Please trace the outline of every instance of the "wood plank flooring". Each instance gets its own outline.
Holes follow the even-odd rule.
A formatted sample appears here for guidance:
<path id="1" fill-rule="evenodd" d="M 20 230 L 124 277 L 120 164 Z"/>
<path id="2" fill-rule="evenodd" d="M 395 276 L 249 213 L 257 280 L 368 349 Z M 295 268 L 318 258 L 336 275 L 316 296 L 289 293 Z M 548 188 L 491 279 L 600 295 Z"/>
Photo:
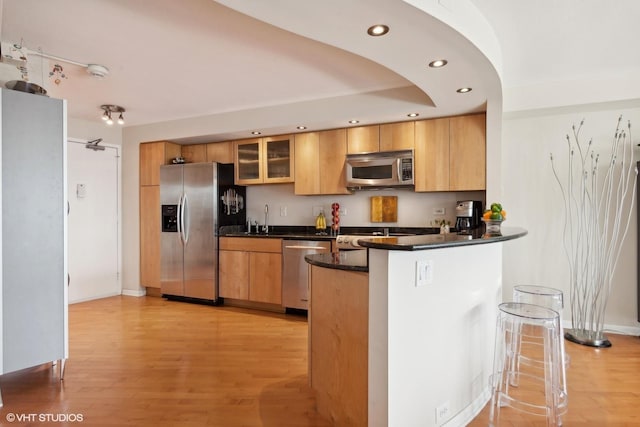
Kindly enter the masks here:
<path id="1" fill-rule="evenodd" d="M 139 298 L 122 296 L 70 305 L 70 356 L 62 384 L 49 364 L 0 376 L 4 406 L 0 411 L 0 425 L 5 426 L 210 426 L 325 427 L 331 424 L 316 413 L 314 393 L 308 387 L 307 364 L 307 322 L 297 316 L 259 312 L 229 307 L 213 307 L 166 301 L 156 297 Z M 608 334 L 614 347 L 599 350 L 566 342 L 566 348 L 571 357 L 571 365 L 568 371 L 569 409 L 564 418 L 564 426 L 638 426 L 640 420 L 640 338 Z M 83 422 L 7 422 L 6 417 L 10 414 L 81 414 Z M 543 418 L 511 413 L 505 408 L 502 415 L 503 426 L 545 426 Z M 469 426 L 486 426 L 489 417 L 486 406 Z"/>
<path id="2" fill-rule="evenodd" d="M 6 425 L 6 414 L 82 414 L 84 422 L 67 425 L 100 426 L 297 426 L 321 427 L 330 425 L 315 412 L 315 397 L 308 386 L 307 367 L 307 320 L 297 316 L 259 312 L 227 307 L 214 307 L 167 301 L 152 297 L 140 298 L 121 296 L 71 305 L 69 309 L 70 325 L 70 354 L 62 386 L 49 365 L 0 376 L 4 406 L 0 411 L 0 425 Z M 36 422 L 31 425 L 47 425 Z"/>
<path id="3" fill-rule="evenodd" d="M 568 391 L 568 411 L 562 418 L 563 426 L 598 427 L 607 427 L 640 426 L 640 337 L 606 334 L 612 343 L 612 347 L 607 349 L 598 349 L 580 345 L 565 340 L 565 352 L 570 355 L 570 365 L 566 372 Z M 546 426 L 545 417 L 527 415 L 508 407 L 501 409 L 501 426 L 522 427 Z M 489 418 L 489 403 L 469 426 L 474 427 L 487 426 Z"/>

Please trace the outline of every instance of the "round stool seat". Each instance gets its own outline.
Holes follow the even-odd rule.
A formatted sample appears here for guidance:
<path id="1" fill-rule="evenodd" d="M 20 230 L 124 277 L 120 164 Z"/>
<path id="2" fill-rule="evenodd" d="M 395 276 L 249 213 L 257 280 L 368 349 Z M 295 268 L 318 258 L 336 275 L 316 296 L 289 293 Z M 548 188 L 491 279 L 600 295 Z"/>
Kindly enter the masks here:
<path id="1" fill-rule="evenodd" d="M 555 310 L 542 306 L 528 303 L 512 302 L 499 304 L 499 310 L 510 315 L 516 316 L 542 322 L 546 320 L 556 321 L 560 316 Z"/>
<path id="2" fill-rule="evenodd" d="M 536 285 L 519 285 L 514 287 L 513 292 L 514 301 L 540 305 L 550 308 L 561 313 L 564 306 L 563 296 L 563 292 L 560 290 L 548 287 Z"/>

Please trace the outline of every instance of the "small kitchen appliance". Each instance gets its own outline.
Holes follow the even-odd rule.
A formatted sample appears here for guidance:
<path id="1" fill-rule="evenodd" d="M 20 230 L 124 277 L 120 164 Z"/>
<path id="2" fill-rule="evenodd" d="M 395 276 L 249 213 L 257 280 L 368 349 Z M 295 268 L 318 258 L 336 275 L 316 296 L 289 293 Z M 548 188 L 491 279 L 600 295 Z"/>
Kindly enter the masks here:
<path id="1" fill-rule="evenodd" d="M 458 201 L 456 207 L 456 213 L 457 217 L 455 227 L 458 232 L 465 234 L 477 228 L 481 225 L 482 209 L 482 201 L 465 200 L 467 201 Z"/>

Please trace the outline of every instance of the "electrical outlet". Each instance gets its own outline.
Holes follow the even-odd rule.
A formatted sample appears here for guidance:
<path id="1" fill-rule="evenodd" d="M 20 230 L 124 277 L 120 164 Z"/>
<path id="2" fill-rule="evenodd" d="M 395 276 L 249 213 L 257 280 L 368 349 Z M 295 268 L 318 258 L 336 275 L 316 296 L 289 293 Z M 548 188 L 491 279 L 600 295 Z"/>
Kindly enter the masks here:
<path id="1" fill-rule="evenodd" d="M 447 210 L 443 207 L 439 207 L 441 208 L 433 208 L 432 210 L 432 214 L 435 215 L 445 215 L 446 211 Z"/>
<path id="2" fill-rule="evenodd" d="M 415 286 L 418 287 L 433 284 L 433 260 L 420 260 L 416 262 L 416 277 Z"/>
<path id="3" fill-rule="evenodd" d="M 439 425 L 443 423 L 448 419 L 450 418 L 450 403 L 451 402 L 447 401 L 439 405 L 436 409 L 436 424 Z"/>
<path id="4" fill-rule="evenodd" d="M 280 216 L 282 217 L 286 217 L 287 215 L 287 207 L 285 206 L 280 206 Z"/>
<path id="5" fill-rule="evenodd" d="M 340 216 L 346 216 L 347 214 L 347 209 L 344 207 L 343 207 L 339 209 L 339 212 Z"/>

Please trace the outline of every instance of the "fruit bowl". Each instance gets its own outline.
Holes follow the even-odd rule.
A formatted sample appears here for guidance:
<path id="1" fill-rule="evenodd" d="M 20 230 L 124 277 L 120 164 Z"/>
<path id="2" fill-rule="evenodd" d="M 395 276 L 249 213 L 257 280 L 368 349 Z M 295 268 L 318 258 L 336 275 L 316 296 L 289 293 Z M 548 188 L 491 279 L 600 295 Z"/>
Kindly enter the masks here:
<path id="1" fill-rule="evenodd" d="M 501 233 L 501 225 L 504 220 L 495 220 L 482 218 L 482 221 L 485 223 L 486 227 L 486 233 L 484 234 L 493 235 L 500 235 Z"/>

